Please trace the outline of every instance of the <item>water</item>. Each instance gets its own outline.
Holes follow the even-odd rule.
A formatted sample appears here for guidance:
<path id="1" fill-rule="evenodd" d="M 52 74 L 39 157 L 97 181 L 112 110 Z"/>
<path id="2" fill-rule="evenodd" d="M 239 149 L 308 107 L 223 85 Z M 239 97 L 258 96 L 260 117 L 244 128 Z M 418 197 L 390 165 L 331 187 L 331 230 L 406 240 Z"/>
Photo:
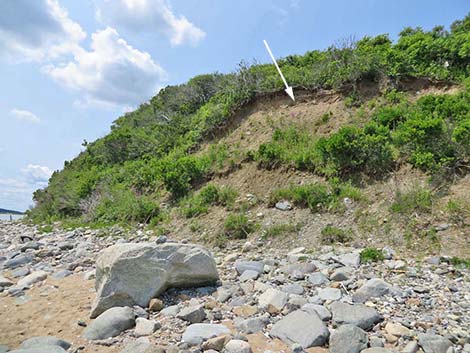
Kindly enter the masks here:
<path id="1" fill-rule="evenodd" d="M 0 214 L 0 220 L 10 220 L 10 214 Z M 13 220 L 18 220 L 23 218 L 25 216 L 23 215 L 11 215 Z"/>

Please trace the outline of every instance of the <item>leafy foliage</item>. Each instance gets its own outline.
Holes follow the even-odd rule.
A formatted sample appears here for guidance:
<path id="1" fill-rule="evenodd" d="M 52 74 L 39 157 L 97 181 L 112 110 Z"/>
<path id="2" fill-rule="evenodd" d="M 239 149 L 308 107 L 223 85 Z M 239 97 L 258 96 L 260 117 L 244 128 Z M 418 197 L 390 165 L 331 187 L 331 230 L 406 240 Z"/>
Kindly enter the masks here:
<path id="1" fill-rule="evenodd" d="M 225 186 L 223 187 L 219 187 L 212 184 L 208 184 L 200 190 L 198 194 L 194 195 L 183 202 L 183 208 L 182 206 L 183 213 L 188 219 L 208 212 L 209 207 L 218 205 L 229 208 L 233 207 L 236 198 L 238 194 L 233 188 Z"/>
<path id="2" fill-rule="evenodd" d="M 283 200 L 289 200 L 299 207 L 308 208 L 313 212 L 336 211 L 340 211 L 344 209 L 343 199 L 347 197 L 355 201 L 362 201 L 363 197 L 360 191 L 348 183 L 340 183 L 337 179 L 333 179 L 329 185 L 320 184 L 292 185 L 288 187 L 275 190 L 271 193 L 269 202 L 272 206 L 277 202 Z"/>
<path id="3" fill-rule="evenodd" d="M 245 239 L 251 233 L 256 229 L 255 224 L 249 221 L 248 217 L 243 214 L 233 213 L 228 215 L 225 221 L 224 225 L 225 235 L 233 239 Z"/>
<path id="4" fill-rule="evenodd" d="M 335 227 L 331 225 L 327 225 L 326 227 L 322 229 L 321 234 L 321 240 L 322 244 L 333 245 L 331 244 L 342 243 L 347 243 L 351 238 L 350 232 L 347 231 L 343 229 Z"/>
<path id="5" fill-rule="evenodd" d="M 83 217 L 88 220 L 125 221 L 149 221 L 158 215 L 158 199 L 168 193 L 175 199 L 183 198 L 207 179 L 215 166 L 223 161 L 223 150 L 195 155 L 202 142 L 212 139 L 226 126 L 231 115 L 256 96 L 283 89 L 283 83 L 273 65 L 248 65 L 242 62 L 235 72 L 227 74 L 214 73 L 195 77 L 185 84 L 163 88 L 157 95 L 134 111 L 123 115 L 114 122 L 108 135 L 91 143 L 84 141 L 85 150 L 74 159 L 66 162 L 62 170 L 53 174 L 47 187 L 34 193 L 36 206 L 28 215 L 35 221 L 48 221 L 73 217 Z M 263 145 L 255 156 L 262 165 L 272 168 L 282 164 L 330 175 L 344 176 L 357 172 L 377 176 L 389 170 L 397 160 L 393 150 L 398 149 L 399 156 L 419 168 L 436 173 L 442 171 L 453 173 L 466 172 L 468 163 L 470 126 L 469 94 L 442 97 L 422 98 L 414 105 L 404 104 L 398 92 L 388 98 L 388 107 L 376 113 L 374 122 L 366 125 L 345 127 L 336 133 L 317 142 L 305 133 L 291 129 L 275 132 L 273 141 Z M 470 16 L 455 22 L 448 31 L 439 26 L 428 32 L 418 28 L 404 28 L 395 44 L 385 35 L 363 38 L 357 42 L 347 41 L 322 51 L 314 50 L 301 55 L 292 55 L 278 61 L 287 79 L 293 86 L 301 86 L 309 89 L 354 87 L 362 80 L 378 81 L 385 78 L 397 83 L 410 77 L 427 77 L 434 80 L 462 81 L 468 77 L 470 66 Z M 304 200 L 312 208 L 330 197 L 319 189 Z M 128 214 L 123 209 L 117 202 L 125 203 Z"/>
<path id="6" fill-rule="evenodd" d="M 283 224 L 275 224 L 265 228 L 263 237 L 264 236 L 266 238 L 270 238 L 277 237 L 281 235 L 293 233 L 299 231 L 301 227 L 301 224 L 285 223 L 281 223 Z"/>
<path id="7" fill-rule="evenodd" d="M 384 260 L 384 255 L 382 251 L 378 249 L 372 248 L 366 248 L 360 252 L 360 259 L 362 263 L 375 262 L 380 262 Z"/>
<path id="8" fill-rule="evenodd" d="M 407 214 L 414 211 L 426 212 L 429 211 L 432 205 L 432 199 L 433 201 L 432 193 L 428 190 L 424 188 L 416 186 L 411 189 L 407 192 L 397 192 L 395 196 L 395 200 L 391 206 L 391 211 L 396 213 Z"/>

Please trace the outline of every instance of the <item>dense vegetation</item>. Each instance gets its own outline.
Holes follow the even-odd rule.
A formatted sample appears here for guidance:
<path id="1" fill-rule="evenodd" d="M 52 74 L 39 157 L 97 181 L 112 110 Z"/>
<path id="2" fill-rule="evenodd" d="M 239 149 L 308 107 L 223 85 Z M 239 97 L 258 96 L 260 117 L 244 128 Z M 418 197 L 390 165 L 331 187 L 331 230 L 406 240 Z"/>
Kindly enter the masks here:
<path id="1" fill-rule="evenodd" d="M 201 143 L 215 138 L 233 113 L 260 95 L 281 90 L 283 85 L 273 65 L 241 65 L 236 72 L 228 74 L 210 74 L 195 77 L 183 85 L 167 87 L 136 110 L 117 119 L 108 135 L 92 143 L 84 142 L 86 150 L 73 160 L 65 163 L 63 170 L 53 173 L 47 188 L 35 192 L 36 207 L 28 214 L 34 221 L 48 221 L 67 218 L 79 218 L 83 221 L 107 224 L 117 222 L 150 222 L 161 217 L 161 201 L 165 196 L 178 202 L 186 202 L 186 217 L 206 212 L 207 208 L 217 204 L 230 207 L 235 193 L 228 190 L 209 188 L 195 196 L 188 196 L 194 188 L 205 182 L 224 157 L 224 150 L 211 150 L 206 153 L 196 153 Z M 271 168 L 286 164 L 330 177 L 349 178 L 358 173 L 373 177 L 383 176 L 397 164 L 407 162 L 434 175 L 440 172 L 463 173 L 467 172 L 470 147 L 470 93 L 466 91 L 454 96 L 427 96 L 412 104 L 401 98 L 399 91 L 391 91 L 387 102 L 374 109 L 368 123 L 342 127 L 337 133 L 316 141 L 305 133 L 292 129 L 276 131 L 272 141 L 250 155 L 263 166 Z M 418 28 L 404 28 L 395 44 L 385 35 L 363 38 L 357 42 L 331 47 L 324 51 L 312 51 L 302 55 L 293 55 L 280 60 L 280 65 L 290 84 L 312 90 L 317 88 L 348 89 L 353 96 L 358 82 L 386 80 L 396 85 L 405 79 L 425 77 L 435 81 L 464 82 L 470 73 L 470 16 L 463 19 L 455 22 L 448 31 L 441 26 L 429 31 Z M 341 190 L 331 193 L 331 186 L 314 187 L 315 195 L 299 196 L 305 190 L 290 190 L 294 202 L 305 202 L 307 207 L 316 208 L 318 202 L 326 207 L 332 207 Z M 242 214 L 234 214 L 226 223 L 226 234 L 239 238 L 253 229 Z"/>
<path id="2" fill-rule="evenodd" d="M 261 166 L 268 167 L 287 165 L 300 169 L 309 170 L 329 176 L 334 175 L 349 178 L 352 174 L 362 173 L 371 177 L 381 177 L 398 164 L 405 162 L 432 174 L 444 176 L 464 174 L 469 170 L 468 159 L 470 151 L 470 92 L 469 88 L 457 94 L 449 95 L 425 95 L 414 103 L 410 103 L 393 90 L 386 96 L 386 100 L 372 110 L 370 120 L 363 126 L 357 125 L 343 126 L 335 133 L 315 141 L 313 136 L 293 128 L 279 129 L 274 132 L 272 141 L 261 145 L 255 156 Z M 390 101 L 387 97 L 393 96 L 394 100 Z"/>

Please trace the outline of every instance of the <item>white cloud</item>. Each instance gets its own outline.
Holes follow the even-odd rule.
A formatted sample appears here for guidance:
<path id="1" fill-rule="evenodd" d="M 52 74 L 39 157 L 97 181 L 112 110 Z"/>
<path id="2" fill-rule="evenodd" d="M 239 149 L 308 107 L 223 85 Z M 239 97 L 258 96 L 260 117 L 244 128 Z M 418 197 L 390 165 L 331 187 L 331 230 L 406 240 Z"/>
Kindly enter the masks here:
<path id="1" fill-rule="evenodd" d="M 197 45 L 206 35 L 204 31 L 195 25 L 182 15 L 176 16 L 167 0 L 96 0 L 97 6 L 97 17 L 99 21 L 140 34 L 144 32 L 152 34 L 159 33 L 169 37 L 171 45 L 176 46 L 188 43 L 193 46 Z"/>
<path id="2" fill-rule="evenodd" d="M 134 48 L 121 38 L 115 29 L 109 27 L 101 31 L 96 32 L 92 36 L 91 51 L 82 48 L 74 54 L 74 60 L 64 65 L 48 65 L 43 70 L 55 80 L 66 87 L 82 92 L 87 103 L 110 104 L 119 106 L 136 105 L 155 94 L 159 82 L 166 79 L 166 73 L 152 58 L 149 53 L 140 51 Z"/>
<path id="3" fill-rule="evenodd" d="M 26 167 L 21 170 L 24 175 L 29 183 L 39 187 L 47 185 L 49 179 L 53 172 L 50 168 L 44 166 L 32 164 L 28 164 Z"/>
<path id="4" fill-rule="evenodd" d="M 69 18 L 67 11 L 59 5 L 58 0 L 5 0 L 0 2 L 0 55 L 15 61 L 19 60 L 38 61 L 57 57 L 77 50 L 79 42 L 85 38 L 86 34 L 80 25 Z"/>
<path id="5" fill-rule="evenodd" d="M 26 210 L 29 205 L 33 204 L 32 197 L 33 192 L 38 189 L 47 186 L 48 180 L 52 173 L 52 171 L 49 167 L 33 164 L 29 164 L 18 173 L 18 175 L 13 178 L 9 177 L 5 178 L 0 176 L 0 207 L 18 210 Z"/>
<path id="6" fill-rule="evenodd" d="M 31 111 L 16 109 L 17 108 L 10 110 L 10 112 L 17 120 L 29 122 L 34 123 L 39 123 L 41 119 L 37 117 L 34 113 L 30 112 Z"/>

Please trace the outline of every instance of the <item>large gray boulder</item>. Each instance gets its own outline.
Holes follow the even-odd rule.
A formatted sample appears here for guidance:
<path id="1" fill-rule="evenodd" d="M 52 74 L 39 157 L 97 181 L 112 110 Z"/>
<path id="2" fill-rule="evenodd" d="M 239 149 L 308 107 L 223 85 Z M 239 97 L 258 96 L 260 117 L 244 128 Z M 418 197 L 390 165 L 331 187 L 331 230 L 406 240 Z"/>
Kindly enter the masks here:
<path id="1" fill-rule="evenodd" d="M 329 332 L 326 326 L 318 315 L 300 310 L 296 310 L 274 324 L 269 335 L 280 339 L 289 345 L 296 343 L 301 345 L 304 349 L 314 346 L 321 346 L 325 344 L 329 336 Z"/>
<path id="2" fill-rule="evenodd" d="M 338 328 L 330 337 L 329 344 L 329 349 L 331 353 L 358 353 L 367 348 L 368 344 L 368 340 L 367 333 L 360 328 L 356 326 L 352 325 L 343 325 Z"/>
<path id="3" fill-rule="evenodd" d="M 131 244 L 127 243 L 111 246 L 103 251 L 96 262 L 96 283 L 97 297 L 91 312 L 91 318 L 96 317 L 111 307 L 120 306 L 129 306 L 138 305 L 145 308 L 151 299 L 157 296 L 170 287 L 179 287 L 202 286 L 214 283 L 219 279 L 215 261 L 210 252 L 200 246 L 189 244 L 167 243 L 163 244 L 145 243 Z"/>
<path id="4" fill-rule="evenodd" d="M 116 307 L 109 309 L 97 317 L 83 332 L 83 337 L 88 340 L 99 340 L 117 336 L 122 332 L 134 326 L 135 324 L 135 315 L 133 311 L 130 307 Z"/>
<path id="5" fill-rule="evenodd" d="M 376 310 L 367 306 L 363 304 L 359 304 L 351 305 L 346 303 L 338 302 L 333 302 L 330 307 L 332 314 L 334 324 L 340 326 L 340 325 L 351 324 L 359 327 L 365 330 L 370 330 L 374 325 L 382 320 L 382 318 Z"/>

